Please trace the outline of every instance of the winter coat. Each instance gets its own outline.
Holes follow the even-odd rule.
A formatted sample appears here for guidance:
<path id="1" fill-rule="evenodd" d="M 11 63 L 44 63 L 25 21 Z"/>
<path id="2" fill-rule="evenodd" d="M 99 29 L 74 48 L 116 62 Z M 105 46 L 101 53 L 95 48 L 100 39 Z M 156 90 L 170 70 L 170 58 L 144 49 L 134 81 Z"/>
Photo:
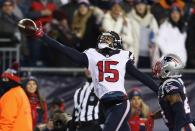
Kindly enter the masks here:
<path id="1" fill-rule="evenodd" d="M 138 57 L 141 56 L 149 56 L 149 44 L 151 44 L 156 43 L 155 39 L 158 32 L 158 25 L 156 20 L 152 14 L 150 12 L 148 8 L 147 14 L 143 17 L 140 17 L 136 12 L 134 8 L 128 15 L 128 17 L 130 20 L 130 26 L 132 27 L 133 33 L 134 31 L 132 38 L 133 36 L 133 42 L 135 46 L 135 51 L 134 53 L 135 57 L 135 61 L 138 62 Z M 151 35 L 151 34 L 153 34 L 152 38 Z M 137 61 L 136 59 L 137 57 Z"/>
<path id="2" fill-rule="evenodd" d="M 143 118 L 139 115 L 134 115 L 136 116 L 131 116 L 129 120 L 128 119 L 129 126 L 130 124 L 130 129 L 133 131 L 152 131 L 154 126 L 154 121 L 153 119 L 148 117 L 149 118 Z M 149 113 L 148 115 L 149 117 L 151 113 Z"/>
<path id="3" fill-rule="evenodd" d="M 35 94 L 32 94 L 28 95 L 28 96 L 30 103 L 32 113 L 33 127 L 34 129 L 38 124 L 47 123 L 47 105 L 45 101 L 44 101 L 43 105 L 44 109 L 45 110 L 41 109 L 40 100 L 39 100 L 37 95 Z"/>
<path id="4" fill-rule="evenodd" d="M 36 22 L 40 21 L 43 25 L 47 23 L 51 22 L 52 18 L 52 15 L 47 16 L 43 16 L 41 13 L 42 10 L 47 9 L 53 12 L 56 8 L 56 7 L 55 3 L 51 2 L 49 2 L 45 4 L 41 3 L 43 2 L 37 1 L 33 1 L 31 4 L 31 10 L 28 15 L 30 18 L 35 19 Z"/>
<path id="5" fill-rule="evenodd" d="M 32 122 L 31 111 L 29 101 L 23 89 L 19 86 L 12 88 L 3 95 L 0 99 L 0 131 L 32 131 Z"/>
<path id="6" fill-rule="evenodd" d="M 180 57 L 184 65 L 186 64 L 187 58 L 187 54 L 185 46 L 186 36 L 186 32 L 181 33 L 179 29 L 177 27 L 173 27 L 171 23 L 167 20 L 160 26 L 159 33 L 157 39 L 157 43 L 159 46 L 161 53 L 162 51 L 162 55 L 163 55 L 171 53 L 175 54 Z"/>

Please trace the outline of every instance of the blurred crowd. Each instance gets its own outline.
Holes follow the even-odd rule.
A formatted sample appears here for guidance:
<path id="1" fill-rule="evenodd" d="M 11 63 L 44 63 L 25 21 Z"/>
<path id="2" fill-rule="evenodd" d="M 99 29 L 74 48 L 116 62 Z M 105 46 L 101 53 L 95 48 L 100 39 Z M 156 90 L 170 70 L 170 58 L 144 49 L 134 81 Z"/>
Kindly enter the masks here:
<path id="1" fill-rule="evenodd" d="M 47 43 L 43 43 L 43 41 L 37 40 L 21 35 L 17 27 L 17 22 L 23 18 L 29 18 L 39 22 L 43 23 L 44 31 L 53 38 L 66 45 L 74 48 L 80 51 L 84 51 L 88 48 L 96 48 L 98 36 L 102 31 L 112 30 L 120 34 L 123 41 L 123 49 L 133 52 L 135 59 L 135 65 L 139 68 L 150 68 L 155 60 L 164 54 L 171 53 L 178 55 L 182 60 L 186 68 L 195 68 L 195 43 L 195 0 L 0 0 L 0 26 L 1 24 L 0 33 L 0 47 L 5 47 L 16 46 L 16 44 L 21 44 L 21 66 L 52 67 L 68 67 L 77 66 L 64 56 L 57 51 L 47 46 Z M 3 41 L 4 38 L 8 38 L 12 40 L 8 42 Z"/>

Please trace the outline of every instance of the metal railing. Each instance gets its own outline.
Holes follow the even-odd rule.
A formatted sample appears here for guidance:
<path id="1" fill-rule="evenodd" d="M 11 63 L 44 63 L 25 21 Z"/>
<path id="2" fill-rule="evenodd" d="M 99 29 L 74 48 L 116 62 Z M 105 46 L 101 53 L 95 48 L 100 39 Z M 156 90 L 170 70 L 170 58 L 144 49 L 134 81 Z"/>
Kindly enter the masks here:
<path id="1" fill-rule="evenodd" d="M 6 69 L 7 67 L 11 66 L 12 62 L 15 61 L 19 63 L 20 57 L 20 44 L 16 44 L 18 45 L 15 47 L 0 47 L 0 71 L 2 71 Z"/>
<path id="2" fill-rule="evenodd" d="M 30 75 L 33 73 L 65 73 L 63 74 L 72 73 L 82 73 L 84 72 L 84 68 L 56 68 L 58 67 L 54 68 L 40 67 L 21 67 L 20 71 L 23 72 L 27 72 L 29 76 Z"/>
<path id="3" fill-rule="evenodd" d="M 21 71 L 24 72 L 28 72 L 29 75 L 33 73 L 42 73 L 46 72 L 47 73 L 65 73 L 63 74 L 70 73 L 80 73 L 84 72 L 84 68 L 61 68 L 55 67 L 55 68 L 39 67 L 21 67 Z M 182 73 L 187 74 L 195 74 L 195 69 L 184 69 L 182 72 Z M 142 72 L 147 73 L 151 73 L 151 69 L 138 69 Z"/>

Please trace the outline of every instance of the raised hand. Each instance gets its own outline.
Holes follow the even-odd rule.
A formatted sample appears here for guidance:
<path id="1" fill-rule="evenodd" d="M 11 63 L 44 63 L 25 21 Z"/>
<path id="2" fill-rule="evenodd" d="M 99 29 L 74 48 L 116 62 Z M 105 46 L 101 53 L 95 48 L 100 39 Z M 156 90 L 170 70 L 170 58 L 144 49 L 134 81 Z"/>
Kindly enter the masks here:
<path id="1" fill-rule="evenodd" d="M 42 37 L 44 33 L 43 30 L 43 28 L 41 22 L 39 22 L 35 23 L 33 20 L 29 19 L 23 19 L 18 22 L 18 27 L 21 33 L 29 37 L 32 37 L 37 39 Z"/>

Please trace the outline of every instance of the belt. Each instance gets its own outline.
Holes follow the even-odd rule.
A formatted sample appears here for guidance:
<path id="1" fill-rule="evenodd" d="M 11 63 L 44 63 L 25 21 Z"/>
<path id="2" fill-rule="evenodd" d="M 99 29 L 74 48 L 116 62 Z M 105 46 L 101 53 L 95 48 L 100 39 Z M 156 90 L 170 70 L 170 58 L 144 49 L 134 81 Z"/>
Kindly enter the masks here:
<path id="1" fill-rule="evenodd" d="M 99 125 L 99 121 L 97 120 L 95 120 L 93 121 L 79 122 L 75 122 L 75 125 L 77 129 L 83 128 L 86 127 L 94 125 Z"/>

